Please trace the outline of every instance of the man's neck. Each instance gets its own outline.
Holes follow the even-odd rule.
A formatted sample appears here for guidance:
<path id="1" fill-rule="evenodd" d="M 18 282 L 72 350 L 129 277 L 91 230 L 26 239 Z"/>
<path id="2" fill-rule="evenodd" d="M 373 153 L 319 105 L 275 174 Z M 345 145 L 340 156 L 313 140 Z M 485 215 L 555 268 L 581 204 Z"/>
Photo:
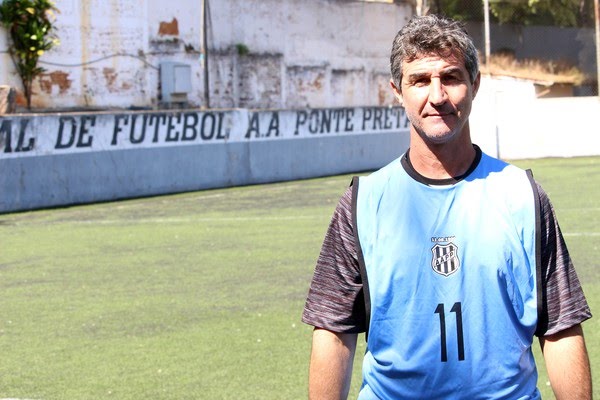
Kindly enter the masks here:
<path id="1" fill-rule="evenodd" d="M 471 166 L 476 156 L 476 151 L 473 146 L 468 133 L 449 142 L 441 144 L 434 144 L 423 141 L 421 137 L 416 134 L 411 134 L 411 140 L 409 156 L 412 165 L 416 172 L 427 178 L 434 179 L 445 179 L 452 178 L 463 175 Z"/>

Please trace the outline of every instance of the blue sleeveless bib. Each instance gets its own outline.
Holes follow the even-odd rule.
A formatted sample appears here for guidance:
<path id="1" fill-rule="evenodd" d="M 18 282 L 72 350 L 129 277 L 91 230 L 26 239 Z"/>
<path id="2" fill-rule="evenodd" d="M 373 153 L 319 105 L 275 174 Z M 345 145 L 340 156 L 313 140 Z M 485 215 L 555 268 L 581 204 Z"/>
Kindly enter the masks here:
<path id="1" fill-rule="evenodd" d="M 429 186 L 413 179 L 397 160 L 373 174 L 355 181 L 354 214 L 368 315 L 367 349 L 363 364 L 363 385 L 358 399 L 538 399 L 537 374 L 531 348 L 538 317 L 536 240 L 537 196 L 532 177 L 522 170 L 483 154 L 479 164 L 467 177 L 454 184 Z"/>

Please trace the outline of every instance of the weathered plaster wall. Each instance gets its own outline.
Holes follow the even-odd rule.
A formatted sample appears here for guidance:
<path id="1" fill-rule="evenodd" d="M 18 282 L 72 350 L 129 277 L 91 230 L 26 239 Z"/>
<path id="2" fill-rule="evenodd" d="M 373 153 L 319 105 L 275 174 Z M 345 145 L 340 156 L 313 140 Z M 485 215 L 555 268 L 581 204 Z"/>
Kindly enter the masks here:
<path id="1" fill-rule="evenodd" d="M 231 8 L 224 12 L 211 12 L 215 35 L 214 47 L 223 50 L 227 49 L 233 44 L 244 44 L 254 56 L 250 65 L 265 68 L 270 59 L 279 61 L 278 65 L 267 68 L 273 76 L 280 75 L 281 88 L 278 92 L 280 97 L 272 96 L 272 100 L 288 107 L 312 107 L 385 104 L 393 104 L 393 98 L 389 89 L 389 53 L 393 37 L 412 15 L 409 5 L 322 0 L 300 2 L 271 0 L 257 2 L 242 0 L 232 0 L 225 3 Z M 255 84 L 240 78 L 237 86 L 230 89 L 234 99 L 238 91 L 245 92 L 245 86 Z M 242 70 L 245 56 L 234 55 L 232 59 Z M 227 106 L 232 100 L 224 99 L 226 103 L 217 105 Z M 260 103 L 247 104 L 256 108 Z"/>
<path id="2" fill-rule="evenodd" d="M 134 57 L 148 53 L 147 8 L 136 3 L 115 0 L 105 1 L 82 0 L 84 1 L 58 1 L 57 6 L 61 12 L 57 18 L 58 36 L 61 41 L 61 45 L 41 58 L 47 71 L 37 82 L 33 101 L 35 107 L 49 108 L 58 107 L 125 107 L 135 105 L 144 105 L 151 102 L 152 87 L 156 85 L 155 73 L 149 73 L 153 69 Z"/>
<path id="3" fill-rule="evenodd" d="M 388 59 L 392 38 L 412 13 L 409 5 L 331 0 L 211 0 L 209 4 L 208 45 L 210 106 L 265 108 L 321 107 L 392 104 L 393 100 L 388 88 Z M 56 0 L 60 13 L 56 22 L 61 45 L 43 56 L 41 60 L 47 71 L 35 84 L 34 106 L 40 108 L 97 107 L 157 107 L 160 100 L 159 64 L 165 61 L 176 61 L 190 65 L 192 86 L 188 99 L 190 106 L 204 106 L 203 19 L 200 0 L 142 0 L 135 2 L 123 0 Z M 0 53 L 0 81 L 21 88 L 12 63 L 5 53 Z M 0 29 L 0 50 L 6 49 L 6 33 Z"/>

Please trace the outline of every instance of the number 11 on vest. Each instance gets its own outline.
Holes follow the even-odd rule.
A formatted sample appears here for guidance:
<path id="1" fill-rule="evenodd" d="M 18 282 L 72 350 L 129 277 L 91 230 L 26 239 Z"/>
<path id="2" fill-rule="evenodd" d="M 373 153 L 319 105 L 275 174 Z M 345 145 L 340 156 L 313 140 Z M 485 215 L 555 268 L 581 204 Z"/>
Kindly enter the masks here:
<path id="1" fill-rule="evenodd" d="M 463 332 L 461 302 L 455 302 L 450 311 L 451 313 L 455 313 L 457 334 L 458 358 L 459 362 L 465 360 L 464 351 L 464 345 Z M 448 362 L 446 332 L 446 320 L 444 304 L 440 303 L 437 306 L 434 313 L 439 315 L 440 323 L 441 356 L 441 362 Z"/>

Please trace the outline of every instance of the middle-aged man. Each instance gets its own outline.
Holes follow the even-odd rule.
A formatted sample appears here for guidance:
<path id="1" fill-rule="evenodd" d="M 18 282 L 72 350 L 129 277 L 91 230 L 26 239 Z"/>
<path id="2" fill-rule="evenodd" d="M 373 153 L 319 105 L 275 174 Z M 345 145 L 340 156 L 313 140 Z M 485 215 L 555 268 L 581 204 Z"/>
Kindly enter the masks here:
<path id="1" fill-rule="evenodd" d="M 468 118 L 480 84 L 477 52 L 470 38 L 459 23 L 435 16 L 415 17 L 396 35 L 391 54 L 392 87 L 410 122 L 410 148 L 399 159 L 367 177 L 355 178 L 336 208 L 319 257 L 303 314 L 303 321 L 314 326 L 308 393 L 313 400 L 347 398 L 358 332 L 367 332 L 367 348 L 363 363 L 363 383 L 358 399 L 539 399 L 536 367 L 531 350 L 534 335 L 538 335 L 552 387 L 557 399 L 591 399 L 591 376 L 581 323 L 591 316 L 548 197 L 529 173 L 487 155 L 471 142 Z"/>

